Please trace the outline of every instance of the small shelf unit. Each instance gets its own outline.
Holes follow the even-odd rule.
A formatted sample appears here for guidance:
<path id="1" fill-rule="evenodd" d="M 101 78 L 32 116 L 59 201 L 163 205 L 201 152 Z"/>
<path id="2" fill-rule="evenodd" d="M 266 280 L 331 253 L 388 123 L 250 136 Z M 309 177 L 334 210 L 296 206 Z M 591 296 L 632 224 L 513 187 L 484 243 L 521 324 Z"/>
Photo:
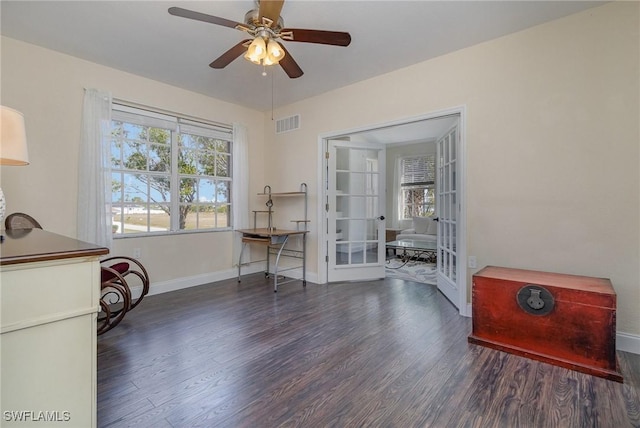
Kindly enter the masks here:
<path id="1" fill-rule="evenodd" d="M 302 284 L 306 287 L 306 238 L 308 231 L 308 222 L 307 199 L 308 191 L 306 183 L 301 183 L 299 191 L 291 192 L 271 192 L 271 186 L 266 185 L 262 193 L 258 193 L 258 196 L 264 196 L 268 198 L 266 204 L 267 210 L 254 210 L 253 229 L 241 229 L 236 231 L 242 234 L 242 247 L 238 262 L 238 282 L 241 282 L 241 270 L 243 263 L 242 258 L 247 244 L 260 244 L 266 246 L 266 259 L 244 262 L 244 264 L 266 261 L 265 277 L 273 276 L 274 293 L 278 291 L 278 286 L 297 280 L 302 280 Z M 280 197 L 303 197 L 303 218 L 290 221 L 296 225 L 294 229 L 277 229 L 273 222 L 273 198 Z M 302 260 L 300 264 L 294 266 L 280 267 L 281 257 L 285 257 Z M 261 228 L 257 227 L 258 214 L 267 214 L 267 227 Z M 288 247 L 291 237 L 301 237 L 301 249 Z M 302 278 L 296 278 L 283 275 L 288 272 L 301 268 Z M 271 273 L 271 257 L 274 257 L 273 268 L 273 273 Z"/>

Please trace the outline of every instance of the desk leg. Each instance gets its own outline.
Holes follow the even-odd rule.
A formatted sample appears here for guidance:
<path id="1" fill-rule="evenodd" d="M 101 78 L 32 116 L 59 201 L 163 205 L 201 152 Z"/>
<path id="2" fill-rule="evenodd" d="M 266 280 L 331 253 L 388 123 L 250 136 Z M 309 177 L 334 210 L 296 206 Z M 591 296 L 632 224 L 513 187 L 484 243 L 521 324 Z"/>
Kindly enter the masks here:
<path id="1" fill-rule="evenodd" d="M 280 247 L 277 253 L 274 269 L 274 292 L 277 292 L 278 282 L 278 270 L 279 260 L 282 252 L 285 246 L 289 236 L 287 236 L 289 235 L 285 236 L 283 241 L 280 245 Z"/>
<path id="2" fill-rule="evenodd" d="M 238 282 L 241 282 L 241 274 L 242 258 L 244 250 L 247 244 L 246 243 L 242 243 L 241 251 L 239 256 L 238 263 Z"/>
<path id="3" fill-rule="evenodd" d="M 306 286 L 306 233 L 302 235 L 303 241 L 303 257 L 303 268 L 302 266 L 303 272 L 302 271 L 303 276 L 303 283 L 302 281 L 303 286 Z"/>
<path id="4" fill-rule="evenodd" d="M 264 273 L 265 274 L 265 278 L 268 278 L 270 270 L 270 245 L 267 245 L 266 248 L 266 269 Z"/>

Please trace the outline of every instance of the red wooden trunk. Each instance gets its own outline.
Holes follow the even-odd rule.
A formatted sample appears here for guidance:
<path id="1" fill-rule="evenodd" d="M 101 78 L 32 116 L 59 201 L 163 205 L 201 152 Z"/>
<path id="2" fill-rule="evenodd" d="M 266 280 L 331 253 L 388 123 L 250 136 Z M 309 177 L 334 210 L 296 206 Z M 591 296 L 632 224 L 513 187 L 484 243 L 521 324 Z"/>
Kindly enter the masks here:
<path id="1" fill-rule="evenodd" d="M 606 279 L 488 266 L 473 276 L 472 306 L 473 333 L 468 338 L 469 342 L 478 344 L 620 382 L 623 380 L 617 363 L 615 342 L 616 328 L 616 295 L 610 281 Z M 537 313 L 538 309 L 523 309 L 528 299 L 518 302 L 518 293 L 530 298 L 534 307 L 544 306 L 542 312 L 549 311 L 545 314 Z M 538 305 L 535 300 L 541 289 L 546 289 L 554 300 Z"/>

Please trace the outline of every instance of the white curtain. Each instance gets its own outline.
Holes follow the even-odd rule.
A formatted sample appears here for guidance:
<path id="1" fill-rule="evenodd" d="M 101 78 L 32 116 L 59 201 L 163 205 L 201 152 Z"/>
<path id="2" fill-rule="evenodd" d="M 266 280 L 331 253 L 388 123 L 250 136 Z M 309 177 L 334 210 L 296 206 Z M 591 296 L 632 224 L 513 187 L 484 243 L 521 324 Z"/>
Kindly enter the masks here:
<path id="1" fill-rule="evenodd" d="M 95 89 L 85 89 L 82 120 L 82 130 L 79 153 L 78 193 L 77 234 L 78 239 L 110 248 L 112 241 L 111 187 L 110 148 L 108 140 L 110 136 L 111 124 L 111 108 L 112 98 L 110 93 L 99 91 Z"/>
<path id="2" fill-rule="evenodd" d="M 234 123 L 233 128 L 232 169 L 233 173 L 232 182 L 232 200 L 233 224 L 234 230 L 249 228 L 249 179 L 248 134 L 247 127 L 242 124 Z M 233 244 L 233 262 L 235 266 L 238 262 L 242 244 L 240 233 L 235 233 Z M 251 260 L 248 247 L 243 254 L 243 261 Z"/>

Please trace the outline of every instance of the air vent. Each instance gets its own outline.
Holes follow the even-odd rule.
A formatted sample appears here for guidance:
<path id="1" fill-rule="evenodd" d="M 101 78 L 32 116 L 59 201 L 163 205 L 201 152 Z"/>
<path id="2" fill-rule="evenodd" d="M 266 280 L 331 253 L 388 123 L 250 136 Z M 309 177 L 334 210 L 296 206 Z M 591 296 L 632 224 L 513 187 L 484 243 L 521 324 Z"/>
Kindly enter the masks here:
<path id="1" fill-rule="evenodd" d="M 299 129 L 300 127 L 300 115 L 298 114 L 296 115 L 276 120 L 276 134 L 288 132 Z"/>

